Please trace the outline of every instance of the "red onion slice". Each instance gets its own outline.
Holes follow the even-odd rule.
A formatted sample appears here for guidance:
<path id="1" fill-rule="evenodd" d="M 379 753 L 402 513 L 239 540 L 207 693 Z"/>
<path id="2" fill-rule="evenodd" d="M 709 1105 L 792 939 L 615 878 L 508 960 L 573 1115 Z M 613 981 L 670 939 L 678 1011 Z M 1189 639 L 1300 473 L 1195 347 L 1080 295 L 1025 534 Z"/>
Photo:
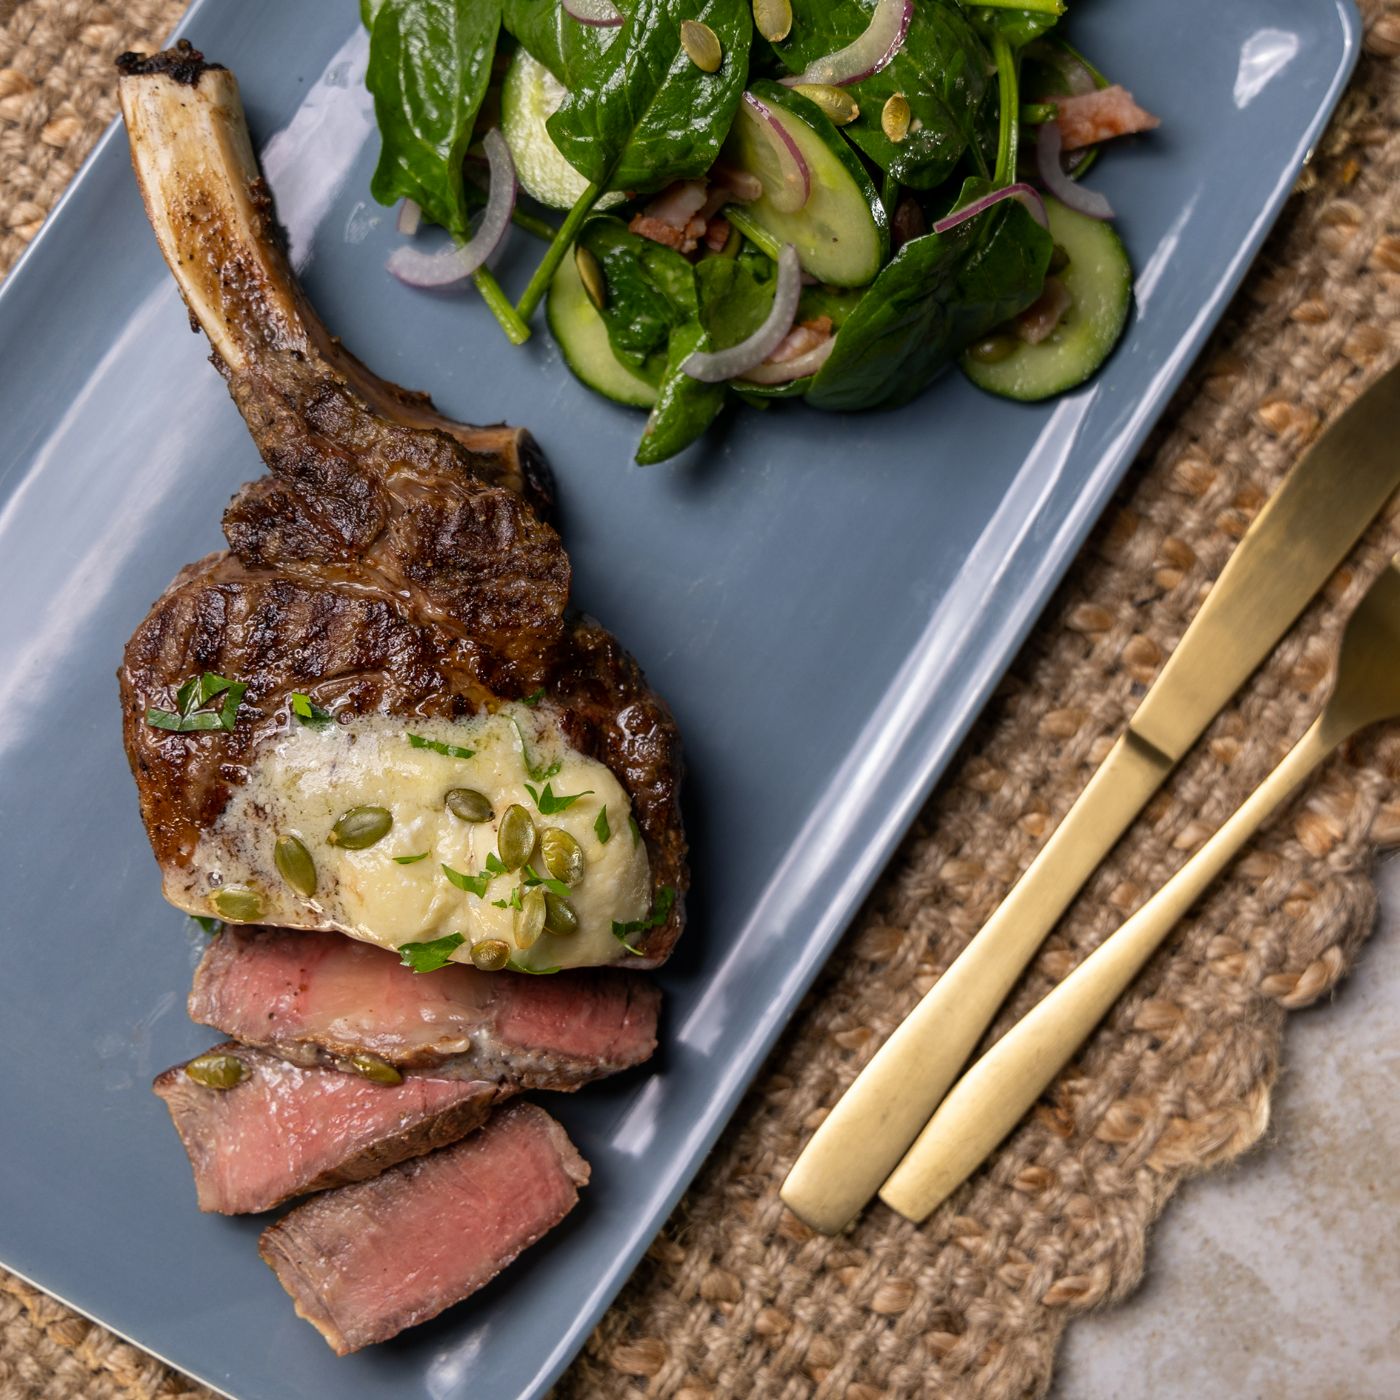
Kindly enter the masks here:
<path id="1" fill-rule="evenodd" d="M 780 253 L 773 303 L 763 324 L 751 335 L 735 346 L 716 352 L 695 351 L 680 367 L 690 377 L 707 383 L 721 383 L 750 372 L 776 350 L 792 328 L 796 316 L 801 289 L 799 259 L 793 244 L 785 244 Z"/>
<path id="2" fill-rule="evenodd" d="M 775 210 L 785 213 L 793 213 L 805 207 L 811 196 L 811 171 L 797 144 L 782 122 L 766 104 L 746 90 L 740 112 L 754 134 L 751 153 L 761 168 L 751 171 L 759 180 L 764 193 Z"/>
<path id="3" fill-rule="evenodd" d="M 407 197 L 402 201 L 399 211 L 396 225 L 398 234 L 407 237 L 415 236 L 419 228 L 421 220 L 421 207 L 413 200 Z"/>
<path id="4" fill-rule="evenodd" d="M 913 15 L 914 0 L 877 0 L 870 22 L 860 36 L 843 48 L 811 62 L 802 74 L 783 78 L 783 85 L 814 84 L 844 86 L 877 73 L 892 61 L 903 44 Z"/>
<path id="5" fill-rule="evenodd" d="M 743 382 L 764 385 L 772 385 L 792 382 L 815 373 L 826 361 L 834 349 L 836 338 L 833 333 L 819 345 L 788 361 L 773 363 L 761 363 L 743 374 Z"/>
<path id="6" fill-rule="evenodd" d="M 1041 227 L 1048 227 L 1048 220 L 1041 195 L 1030 185 L 1025 183 L 1015 183 L 987 194 L 963 208 L 956 211 L 931 226 L 931 233 L 944 233 L 1006 199 L 1015 199 L 1022 203 Z"/>
<path id="7" fill-rule="evenodd" d="M 483 143 L 490 171 L 490 185 L 484 215 L 473 237 L 464 244 L 450 246 L 431 254 L 406 246 L 396 249 L 386 264 L 389 271 L 408 285 L 423 288 L 439 288 L 457 283 L 469 277 L 481 267 L 501 243 L 509 229 L 516 198 L 515 170 L 506 142 L 496 128 L 487 133 Z"/>
<path id="8" fill-rule="evenodd" d="M 562 8 L 570 17 L 583 24 L 596 27 L 616 27 L 623 23 L 625 17 L 610 0 L 561 0 Z"/>
<path id="9" fill-rule="evenodd" d="M 1107 220 L 1115 216 L 1112 206 L 1103 194 L 1087 189 L 1069 177 L 1061 165 L 1062 137 L 1057 121 L 1050 121 L 1041 125 L 1036 144 L 1037 173 L 1048 192 L 1069 208 L 1093 218 Z"/>

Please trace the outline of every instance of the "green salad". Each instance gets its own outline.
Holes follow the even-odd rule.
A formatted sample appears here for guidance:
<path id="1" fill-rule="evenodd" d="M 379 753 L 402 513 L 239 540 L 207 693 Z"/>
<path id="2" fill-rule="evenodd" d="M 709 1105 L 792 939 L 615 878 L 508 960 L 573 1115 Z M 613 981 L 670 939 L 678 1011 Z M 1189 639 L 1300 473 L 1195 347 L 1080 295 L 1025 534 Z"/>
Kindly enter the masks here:
<path id="1" fill-rule="evenodd" d="M 647 413 L 635 460 L 658 463 L 696 441 L 728 403 L 796 396 L 828 411 L 882 408 L 906 403 L 955 362 L 983 390 L 1025 401 L 1078 386 L 1107 358 L 1127 321 L 1133 276 L 1105 198 L 1078 183 L 1103 141 L 1158 124 L 1060 35 L 1061 0 L 968 4 L 936 0 L 361 0 L 370 39 L 368 76 L 383 144 L 371 191 L 383 204 L 401 203 L 399 229 L 410 237 L 389 259 L 389 269 L 411 285 L 437 287 L 472 281 L 512 342 L 526 340 L 541 305 L 569 368 L 594 391 Z M 512 304 L 487 261 L 509 234 L 539 237 L 543 250 L 524 293 Z M 412 242 L 421 217 L 449 231 L 453 241 L 431 253 Z"/>

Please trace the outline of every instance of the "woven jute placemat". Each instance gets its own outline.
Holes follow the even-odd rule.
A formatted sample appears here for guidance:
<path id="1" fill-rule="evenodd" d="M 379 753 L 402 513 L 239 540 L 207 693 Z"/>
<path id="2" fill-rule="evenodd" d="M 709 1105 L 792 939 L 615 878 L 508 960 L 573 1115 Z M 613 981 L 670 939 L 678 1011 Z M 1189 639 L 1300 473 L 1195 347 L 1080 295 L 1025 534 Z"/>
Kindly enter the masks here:
<path id="1" fill-rule="evenodd" d="M 1128 1295 L 1143 1273 L 1148 1229 L 1184 1177 L 1237 1157 L 1265 1133 L 1287 1012 L 1323 999 L 1345 973 L 1374 916 L 1368 867 L 1378 847 L 1400 843 L 1400 733 L 1374 733 L 1351 745 L 1258 840 L 1198 908 L 994 1162 L 919 1229 L 877 1208 L 843 1238 L 817 1238 L 779 1206 L 776 1187 L 807 1133 L 877 1045 L 992 911 L 1103 756 L 1261 503 L 1302 448 L 1400 352 L 1400 9 L 1369 5 L 1362 66 L 1283 219 L 1221 328 L 1016 664 L 689 1193 L 559 1388 L 563 1397 L 1022 1397 L 1045 1392 L 1061 1330 L 1078 1313 Z M 1003 1030 L 1172 873 L 1266 773 L 1320 705 L 1341 621 L 1400 541 L 1400 514 L 1378 523 L 1285 644 L 1207 734 L 1062 923 L 997 1027 Z M 159 0 L 105 6 L 70 0 L 0 1 L 0 266 L 10 266 L 114 110 L 110 58 L 124 48 L 150 46 L 175 23 L 182 5 Z M 9 1400 L 169 1396 L 198 1390 L 151 1358 L 14 1279 L 0 1273 L 0 1393 Z"/>

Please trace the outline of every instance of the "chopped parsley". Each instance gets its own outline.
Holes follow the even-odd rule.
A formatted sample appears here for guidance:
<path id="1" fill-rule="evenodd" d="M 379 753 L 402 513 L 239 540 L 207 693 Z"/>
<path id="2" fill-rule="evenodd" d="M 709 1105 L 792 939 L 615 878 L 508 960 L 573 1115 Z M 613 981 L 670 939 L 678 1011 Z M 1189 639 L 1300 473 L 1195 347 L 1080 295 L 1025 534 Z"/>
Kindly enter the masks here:
<path id="1" fill-rule="evenodd" d="M 634 848 L 641 843 L 642 837 L 640 829 L 634 815 L 629 814 L 628 820 L 633 840 Z"/>
<path id="2" fill-rule="evenodd" d="M 491 901 L 494 907 L 505 909 L 512 908 L 519 911 L 522 907 L 521 885 L 517 885 L 513 888 L 509 898 Z"/>
<path id="3" fill-rule="evenodd" d="M 528 777 L 536 783 L 544 783 L 558 773 L 562 766 L 562 761 L 556 761 L 546 766 L 540 766 L 532 763 L 528 746 L 519 723 L 514 716 L 507 716 L 514 727 L 520 744 L 521 759 Z"/>
<path id="4" fill-rule="evenodd" d="M 184 682 L 176 693 L 176 712 L 153 707 L 146 710 L 145 721 L 157 729 L 183 733 L 221 729 L 229 733 L 234 729 L 239 708 L 247 685 L 211 672 L 205 672 Z M 213 701 L 220 701 L 216 709 L 207 708 Z"/>
<path id="5" fill-rule="evenodd" d="M 607 844 L 611 837 L 611 830 L 608 822 L 606 805 L 604 805 L 594 823 L 594 829 L 595 835 L 601 844 Z"/>
<path id="6" fill-rule="evenodd" d="M 486 857 L 483 870 L 493 876 L 509 873 L 506 867 L 495 852 L 489 852 Z"/>
<path id="7" fill-rule="evenodd" d="M 495 876 L 487 871 L 473 876 L 456 871 L 444 863 L 440 868 L 451 884 L 480 898 L 484 898 L 487 888 Z"/>
<path id="8" fill-rule="evenodd" d="M 437 970 L 447 965 L 451 960 L 451 953 L 466 941 L 461 933 L 454 932 L 434 940 L 402 944 L 397 948 L 403 964 L 416 973 L 425 973 Z"/>
<path id="9" fill-rule="evenodd" d="M 207 936 L 216 937 L 222 931 L 223 921 L 214 917 L 199 915 L 191 915 L 190 917 L 201 929 Z"/>
<path id="10" fill-rule="evenodd" d="M 626 940 L 631 937 L 665 923 L 675 902 L 675 892 L 670 886 L 663 886 L 657 893 L 651 912 L 645 918 L 624 923 L 613 920 L 611 927 L 612 935 L 630 952 L 639 956 L 641 951 Z"/>
<path id="11" fill-rule="evenodd" d="M 521 703 L 532 708 L 538 705 L 545 695 L 545 689 L 541 687 L 529 695 L 523 697 Z"/>
<path id="12" fill-rule="evenodd" d="M 540 886 L 562 898 L 569 898 L 572 892 L 569 886 L 560 880 L 538 874 L 531 865 L 526 864 L 523 869 L 523 882 L 526 887 Z"/>
<path id="13" fill-rule="evenodd" d="M 555 795 L 552 789 L 552 784 L 546 782 L 541 790 L 537 790 L 531 783 L 525 783 L 526 788 L 542 815 L 551 815 L 566 810 L 585 795 L 591 795 L 592 789 L 573 795 Z"/>
<path id="14" fill-rule="evenodd" d="M 292 712 L 296 718 L 303 726 L 321 731 L 334 721 L 334 716 L 328 711 L 315 704 L 306 693 L 293 691 L 290 696 Z"/>
<path id="15" fill-rule="evenodd" d="M 464 747 L 445 743 L 409 732 L 406 736 L 411 746 L 417 749 L 426 749 L 447 756 L 465 760 L 473 757 L 475 751 Z"/>
<path id="16" fill-rule="evenodd" d="M 552 975 L 561 971 L 561 966 L 554 966 L 543 968 L 532 968 L 524 965 L 514 959 L 510 959 L 507 963 L 507 967 L 513 971 L 530 975 Z"/>
<path id="17" fill-rule="evenodd" d="M 392 858 L 394 862 L 403 865 L 408 865 L 417 863 L 427 858 L 431 851 L 426 850 L 423 852 L 412 855 L 396 856 Z"/>

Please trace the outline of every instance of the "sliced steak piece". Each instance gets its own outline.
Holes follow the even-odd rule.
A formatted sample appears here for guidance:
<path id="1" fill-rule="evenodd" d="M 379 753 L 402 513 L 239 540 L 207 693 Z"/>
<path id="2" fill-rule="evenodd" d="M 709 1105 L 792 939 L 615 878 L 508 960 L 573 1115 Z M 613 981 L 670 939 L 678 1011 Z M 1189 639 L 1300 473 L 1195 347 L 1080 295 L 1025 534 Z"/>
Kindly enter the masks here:
<path id="1" fill-rule="evenodd" d="M 292 275 L 253 154 L 235 79 L 184 43 L 165 54 L 122 56 L 119 89 L 136 174 L 159 245 L 271 473 L 241 490 L 223 519 L 230 550 L 183 569 L 130 639 L 120 673 L 126 748 L 168 898 L 196 913 L 223 883 L 248 884 L 222 847 L 199 850 L 239 790 L 259 792 L 260 757 L 286 737 L 295 694 L 333 713 L 348 745 L 359 727 L 395 720 L 459 722 L 524 701 L 568 750 L 609 769 L 625 792 L 648 858 L 635 908 L 613 915 L 622 925 L 644 924 L 648 885 L 656 921 L 629 934 L 630 955 L 602 921 L 600 938 L 576 941 L 579 960 L 655 965 L 666 957 L 681 929 L 688 874 L 678 801 L 681 761 L 675 723 L 632 659 L 604 629 L 569 612 L 570 564 L 557 534 L 541 515 L 549 489 L 528 436 L 510 428 L 467 428 L 440 417 L 426 399 L 382 382 L 342 348 L 317 319 Z M 271 877 L 256 894 L 260 913 L 218 912 L 244 921 L 341 930 L 374 943 L 402 942 L 326 901 L 338 886 L 323 873 L 322 888 L 309 894 Z M 151 724 L 147 712 L 183 710 L 181 686 L 209 672 L 247 687 L 229 706 L 228 724 L 194 732 Z M 266 817 L 233 833 L 265 868 L 280 831 Z M 471 928 L 466 905 L 422 938 Z M 628 813 L 614 810 L 608 819 L 623 840 Z M 321 845 L 316 860 L 341 859 Z"/>
<path id="2" fill-rule="evenodd" d="M 644 1062 L 655 1050 L 660 991 L 650 980 L 633 973 L 596 971 L 537 977 L 507 973 L 486 973 L 455 964 L 427 974 L 413 973 L 389 952 L 332 933 L 229 927 L 211 943 L 196 972 L 188 1009 L 191 1019 L 302 1065 L 335 1064 L 356 1053 L 370 1053 L 408 1072 L 508 1082 L 519 1087 L 566 1090 Z"/>
<path id="3" fill-rule="evenodd" d="M 200 1210 L 228 1214 L 262 1212 L 298 1195 L 365 1180 L 398 1163 L 456 1141 L 482 1124 L 495 1104 L 512 1093 L 512 1087 L 493 1082 L 413 1076 L 391 1086 L 337 1070 L 299 1067 L 261 1051 L 228 1041 L 214 1050 L 241 1060 L 248 1076 L 232 1088 L 219 1090 L 194 1082 L 181 1064 L 163 1072 L 154 1082 L 154 1092 L 165 1102 L 191 1161 Z"/>
<path id="4" fill-rule="evenodd" d="M 259 1251 L 293 1299 L 298 1313 L 318 1329 L 336 1353 L 343 1356 L 428 1319 L 478 1290 L 571 1211 L 590 1172 L 559 1124 L 533 1104 L 517 1103 L 497 1112 L 482 1129 L 455 1145 L 395 1167 L 375 1179 L 326 1193 L 296 1208 L 262 1234 Z"/>

